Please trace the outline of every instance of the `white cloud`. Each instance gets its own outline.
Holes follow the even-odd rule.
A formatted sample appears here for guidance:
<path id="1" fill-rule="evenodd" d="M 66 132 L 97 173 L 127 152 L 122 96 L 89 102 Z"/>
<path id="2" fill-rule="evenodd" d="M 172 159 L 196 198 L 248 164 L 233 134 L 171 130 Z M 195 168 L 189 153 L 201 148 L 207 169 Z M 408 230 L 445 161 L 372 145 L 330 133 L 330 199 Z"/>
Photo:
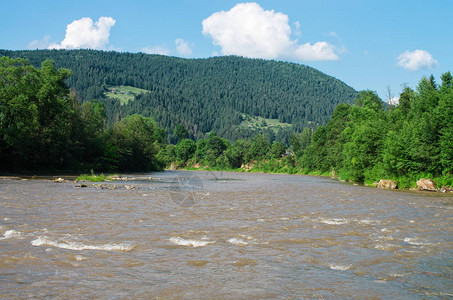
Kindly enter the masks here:
<path id="1" fill-rule="evenodd" d="M 397 65 L 404 68 L 408 70 L 414 71 L 425 68 L 433 68 L 438 66 L 438 62 L 434 59 L 430 53 L 424 50 L 417 50 L 410 52 L 411 51 L 406 51 L 398 56 L 398 60 Z"/>
<path id="2" fill-rule="evenodd" d="M 29 43 L 28 45 L 28 49 L 43 49 L 47 48 L 50 43 L 49 40 L 50 40 L 50 36 L 49 35 L 45 35 L 43 39 L 39 40 L 35 40 Z"/>
<path id="3" fill-rule="evenodd" d="M 299 45 L 295 51 L 296 57 L 299 57 L 305 60 L 339 60 L 338 56 L 334 53 L 334 47 L 326 42 L 318 42 L 312 45 L 309 43 L 303 45 Z"/>
<path id="4" fill-rule="evenodd" d="M 399 101 L 400 97 L 398 96 L 394 96 L 396 97 L 393 97 L 389 100 L 388 101 L 389 104 L 392 105 L 398 105 L 399 103 Z"/>
<path id="5" fill-rule="evenodd" d="M 65 39 L 59 44 L 52 44 L 47 48 L 52 49 L 72 49 L 79 48 L 102 49 L 109 43 L 109 39 L 111 27 L 115 25 L 116 21 L 110 17 L 100 17 L 98 21 L 93 24 L 93 19 L 86 17 L 84 17 L 67 25 Z"/>
<path id="6" fill-rule="evenodd" d="M 294 29 L 293 35 L 297 37 L 301 37 L 302 33 L 301 35 L 301 29 L 300 31 L 301 25 L 299 21 L 295 21 L 293 26 L 295 30 Z"/>
<path id="7" fill-rule="evenodd" d="M 189 45 L 188 42 L 180 38 L 179 38 L 175 40 L 176 49 L 179 55 L 186 56 L 188 56 L 192 54 L 192 50 Z"/>
<path id="8" fill-rule="evenodd" d="M 291 40 L 290 36 L 292 33 L 288 16 L 273 10 L 264 10 L 258 3 L 240 3 L 228 11 L 223 11 L 217 12 L 202 21 L 203 30 L 203 34 L 211 36 L 214 44 L 221 47 L 222 54 L 227 55 L 238 55 L 248 57 L 271 59 L 276 59 L 281 58 L 301 60 L 338 60 L 339 58 L 335 52 L 335 48 L 326 42 L 317 42 L 313 44 L 308 43 L 300 45 L 297 40 Z M 295 23 L 296 35 L 299 30 L 300 23 Z"/>
<path id="9" fill-rule="evenodd" d="M 169 55 L 171 51 L 164 46 L 155 46 L 153 47 L 145 47 L 141 48 L 141 52 L 148 54 L 154 54 L 165 55 Z"/>

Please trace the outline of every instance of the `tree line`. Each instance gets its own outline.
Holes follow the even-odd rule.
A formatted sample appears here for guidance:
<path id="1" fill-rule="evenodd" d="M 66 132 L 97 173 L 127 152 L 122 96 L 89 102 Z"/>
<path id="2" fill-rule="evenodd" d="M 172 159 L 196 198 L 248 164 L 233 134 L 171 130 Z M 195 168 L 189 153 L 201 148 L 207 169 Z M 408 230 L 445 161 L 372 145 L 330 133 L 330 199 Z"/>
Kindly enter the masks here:
<path id="1" fill-rule="evenodd" d="M 291 130 L 285 130 L 261 132 L 273 140 L 287 143 L 292 131 L 299 132 L 311 124 L 317 126 L 326 124 L 336 106 L 340 103 L 352 103 L 358 93 L 346 84 L 315 69 L 299 64 L 230 56 L 216 57 L 204 59 L 188 59 L 139 53 L 124 53 L 89 50 L 51 50 L 17 51 L 0 50 L 0 56 L 19 57 L 27 59 L 37 68 L 45 59 L 53 59 L 56 67 L 72 69 L 73 75 L 65 80 L 70 88 L 74 89 L 83 102 L 97 100 L 104 104 L 109 125 L 128 115 L 137 114 L 153 118 L 160 127 L 166 128 L 167 142 L 175 142 L 174 129 L 176 125 L 183 123 L 193 138 L 204 138 L 209 132 L 214 131 L 221 137 L 233 140 L 240 138 L 251 138 L 260 132 L 241 126 L 241 114 L 279 120 L 280 122 L 292 124 Z M 105 93 L 110 86 L 132 86 L 150 91 L 123 105 L 116 99 L 106 98 Z"/>
<path id="2" fill-rule="evenodd" d="M 406 86 L 400 96 L 398 105 L 385 104 L 373 91 L 360 91 L 353 105 L 343 103 L 338 105 L 326 125 L 316 129 L 305 127 L 302 132 L 293 134 L 290 138 L 290 147 L 278 142 L 271 143 L 264 135 L 258 135 L 251 139 L 238 139 L 232 143 L 212 133 L 205 139 L 201 139 L 196 142 L 186 138 L 186 134 L 177 134 L 182 139 L 175 145 L 168 145 L 160 154 L 167 167 L 172 163 L 176 166 L 194 166 L 212 169 L 244 169 L 252 168 L 252 171 L 332 175 L 349 181 L 373 183 L 385 178 L 395 180 L 401 188 L 410 188 L 421 177 L 435 178 L 439 185 L 453 186 L 453 85 L 451 72 L 441 75 L 441 84 L 437 84 L 433 76 L 421 79 L 415 91 Z"/>
<path id="3" fill-rule="evenodd" d="M 436 83 L 435 77 L 422 78 L 415 90 L 406 87 L 400 96 L 398 105 L 385 105 L 374 91 L 360 91 L 353 105 L 342 103 L 337 106 L 327 124 L 316 128 L 311 126 L 289 136 L 289 145 L 274 140 L 267 134 L 256 134 L 250 137 L 228 140 L 212 131 L 201 138 L 195 138 L 186 122 L 175 124 L 172 134 L 175 138 L 175 143 L 166 143 L 166 129 L 162 128 L 151 118 L 136 114 L 126 116 L 109 125 L 104 104 L 99 101 L 84 102 L 67 86 L 67 79 L 72 73 L 67 69 L 57 69 L 51 60 L 44 61 L 39 69 L 25 59 L 1 57 L 0 65 L 0 171 L 8 172 L 35 171 L 52 171 L 85 172 L 91 169 L 98 171 L 143 171 L 160 170 L 170 166 L 187 168 L 198 167 L 221 170 L 247 170 L 265 172 L 332 174 L 346 180 L 361 182 L 373 182 L 383 178 L 397 180 L 400 187 L 410 187 L 419 177 L 433 177 L 442 185 L 453 185 L 453 85 L 451 72 L 441 75 L 441 84 Z"/>
<path id="4" fill-rule="evenodd" d="M 56 69 L 52 61 L 47 60 L 42 63 L 41 68 L 36 68 L 22 58 L 13 59 L 6 57 L 0 57 L 0 171 L 8 172 L 39 171 L 50 172 L 54 171 L 83 172 L 92 169 L 100 171 L 153 170 L 162 169 L 162 164 L 155 158 L 164 142 L 164 131 L 154 120 L 138 115 L 127 116 L 111 126 L 107 126 L 104 105 L 98 101 L 82 102 L 78 96 L 70 91 L 65 81 L 72 73 L 67 69 Z"/>

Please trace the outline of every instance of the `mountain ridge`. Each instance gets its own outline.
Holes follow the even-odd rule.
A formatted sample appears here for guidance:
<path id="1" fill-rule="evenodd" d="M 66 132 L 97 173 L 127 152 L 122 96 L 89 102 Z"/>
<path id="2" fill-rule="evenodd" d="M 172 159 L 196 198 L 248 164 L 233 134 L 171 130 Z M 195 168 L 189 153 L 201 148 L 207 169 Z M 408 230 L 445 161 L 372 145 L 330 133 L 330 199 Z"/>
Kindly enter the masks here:
<path id="1" fill-rule="evenodd" d="M 152 117 L 162 126 L 166 128 L 170 139 L 176 125 L 182 123 L 194 138 L 202 137 L 211 131 L 216 131 L 221 136 L 232 140 L 242 137 L 250 137 L 257 134 L 253 129 L 240 127 L 244 115 L 273 119 L 294 125 L 289 129 L 283 129 L 275 133 L 269 129 L 262 132 L 272 140 L 287 141 L 291 131 L 301 132 L 304 127 L 315 127 L 327 123 L 335 108 L 340 103 L 352 103 L 358 93 L 340 80 L 307 66 L 294 63 L 230 56 L 190 59 L 139 53 L 123 53 L 111 51 L 87 50 L 28 50 L 20 51 L 0 50 L 0 56 L 19 57 L 27 59 L 37 67 L 46 59 L 53 59 L 57 68 L 67 68 L 72 70 L 73 74 L 68 80 L 69 87 L 75 90 L 82 101 L 99 100 L 104 103 L 110 123 L 131 114 L 137 113 Z M 151 91 L 147 93 L 135 96 L 135 100 L 123 105 L 116 99 L 105 97 L 107 86 L 130 86 Z"/>

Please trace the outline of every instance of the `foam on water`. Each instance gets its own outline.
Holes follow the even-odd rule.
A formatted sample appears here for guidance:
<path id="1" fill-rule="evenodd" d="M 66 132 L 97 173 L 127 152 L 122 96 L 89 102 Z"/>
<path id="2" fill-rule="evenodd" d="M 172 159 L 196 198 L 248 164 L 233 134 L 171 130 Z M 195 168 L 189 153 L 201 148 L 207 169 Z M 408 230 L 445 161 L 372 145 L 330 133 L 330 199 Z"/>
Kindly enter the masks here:
<path id="1" fill-rule="evenodd" d="M 338 218 L 335 218 L 331 219 L 320 219 L 321 223 L 322 223 L 330 225 L 342 225 L 347 223 L 349 222 L 345 219 Z"/>
<path id="2" fill-rule="evenodd" d="M 241 239 L 236 238 L 232 238 L 228 240 L 229 243 L 237 245 L 248 245 L 248 242 L 245 241 Z"/>
<path id="3" fill-rule="evenodd" d="M 421 242 L 417 240 L 419 239 L 415 238 L 410 238 L 406 237 L 405 239 L 404 237 L 404 242 L 405 242 L 412 245 L 421 246 L 425 246 L 434 245 L 433 243 Z"/>
<path id="4" fill-rule="evenodd" d="M 34 246 L 50 246 L 63 249 L 74 250 L 80 251 L 83 250 L 91 250 L 114 251 L 128 251 L 132 250 L 134 246 L 130 244 L 124 243 L 115 244 L 111 243 L 100 245 L 91 245 L 85 244 L 81 242 L 69 241 L 58 241 L 52 240 L 46 236 L 41 236 L 36 239 L 30 242 Z"/>
<path id="5" fill-rule="evenodd" d="M 380 224 L 380 221 L 376 220 L 368 219 L 360 219 L 355 221 L 362 225 L 375 225 Z"/>
<path id="6" fill-rule="evenodd" d="M 349 269 L 353 266 L 351 265 L 338 265 L 330 264 L 329 267 L 330 269 L 335 270 L 339 270 L 344 271 Z"/>
<path id="7" fill-rule="evenodd" d="M 4 240 L 12 238 L 21 238 L 22 236 L 21 232 L 14 230 L 8 230 L 4 233 L 3 237 L 0 237 L 0 240 Z"/>
<path id="8" fill-rule="evenodd" d="M 215 241 L 200 240 L 186 239 L 179 237 L 172 237 L 168 240 L 171 242 L 177 245 L 186 246 L 199 247 L 203 247 L 207 245 L 215 243 Z"/>
<path id="9" fill-rule="evenodd" d="M 375 247 L 375 249 L 382 250 L 390 250 L 394 248 L 394 246 L 393 245 L 389 243 L 384 243 L 386 244 L 377 244 Z"/>
<path id="10" fill-rule="evenodd" d="M 75 258 L 77 261 L 81 261 L 86 259 L 86 258 L 80 255 L 76 255 Z"/>
<path id="11" fill-rule="evenodd" d="M 394 240 L 394 239 L 391 235 L 389 236 L 378 236 L 375 241 L 385 240 L 389 241 L 390 240 Z"/>

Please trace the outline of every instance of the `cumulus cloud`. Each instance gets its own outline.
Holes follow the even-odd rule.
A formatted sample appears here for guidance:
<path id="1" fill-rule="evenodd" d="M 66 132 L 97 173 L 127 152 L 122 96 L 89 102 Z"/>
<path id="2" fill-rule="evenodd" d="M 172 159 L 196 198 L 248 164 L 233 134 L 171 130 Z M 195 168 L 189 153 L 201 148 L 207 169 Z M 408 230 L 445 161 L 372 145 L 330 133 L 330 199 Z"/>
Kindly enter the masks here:
<path id="1" fill-rule="evenodd" d="M 295 50 L 296 57 L 298 57 L 304 60 L 339 60 L 338 56 L 334 53 L 334 47 L 326 42 L 318 42 L 312 45 L 309 43 L 302 45 L 297 46 Z"/>
<path id="2" fill-rule="evenodd" d="M 47 48 L 52 49 L 73 49 L 80 48 L 103 49 L 109 43 L 109 39 L 111 27 L 115 25 L 116 21 L 110 17 L 100 17 L 98 21 L 94 24 L 92 18 L 84 17 L 67 25 L 65 39 L 59 44 L 53 43 Z"/>
<path id="3" fill-rule="evenodd" d="M 415 71 L 420 69 L 429 68 L 433 68 L 439 65 L 438 63 L 433 57 L 430 53 L 425 50 L 417 50 L 410 52 L 411 51 L 406 51 L 398 56 L 397 61 L 398 59 L 397 65 L 404 68 L 408 70 Z"/>
<path id="4" fill-rule="evenodd" d="M 203 34 L 210 36 L 213 40 L 213 44 L 221 46 L 222 55 L 238 55 L 248 57 L 270 59 L 285 58 L 301 60 L 338 60 L 339 58 L 335 52 L 335 48 L 326 42 L 317 42 L 313 44 L 307 43 L 302 45 L 290 37 L 292 33 L 288 16 L 282 13 L 271 10 L 264 10 L 258 3 L 239 3 L 230 10 L 217 12 L 202 21 L 203 30 Z M 296 35 L 299 30 L 300 24 L 296 22 Z"/>
<path id="5" fill-rule="evenodd" d="M 141 48 L 141 52 L 148 54 L 154 54 L 165 55 L 169 55 L 171 51 L 164 46 L 155 46 L 153 47 L 145 47 Z"/>
<path id="6" fill-rule="evenodd" d="M 186 56 L 188 56 L 192 54 L 192 50 L 188 42 L 183 39 L 179 38 L 175 40 L 176 49 L 179 55 Z"/>
<path id="7" fill-rule="evenodd" d="M 29 43 L 28 45 L 28 49 L 42 49 L 47 48 L 50 43 L 49 40 L 50 40 L 50 36 L 49 35 L 45 35 L 43 39 L 39 40 L 35 40 Z"/>

